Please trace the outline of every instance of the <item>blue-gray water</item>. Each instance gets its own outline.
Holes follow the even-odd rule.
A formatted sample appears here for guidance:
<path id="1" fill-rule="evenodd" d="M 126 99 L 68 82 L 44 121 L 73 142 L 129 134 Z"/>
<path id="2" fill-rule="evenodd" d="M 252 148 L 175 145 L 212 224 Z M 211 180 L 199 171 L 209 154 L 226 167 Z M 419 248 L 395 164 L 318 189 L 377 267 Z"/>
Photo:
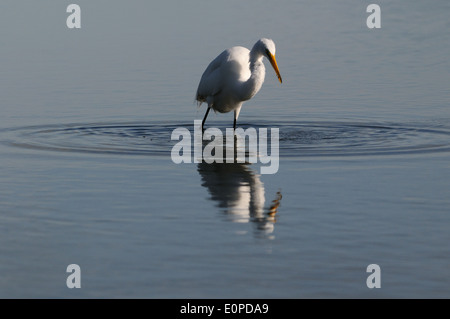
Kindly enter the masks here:
<path id="1" fill-rule="evenodd" d="M 371 30 L 366 27 L 368 1 L 229 1 L 221 3 L 206 1 L 77 1 L 81 8 L 81 30 L 66 28 L 67 4 L 60 1 L 4 1 L 0 6 L 0 36 L 2 40 L 0 88 L 0 298 L 49 297 L 229 298 L 388 297 L 397 298 L 450 297 L 450 72 L 450 3 L 446 1 L 377 1 L 381 8 L 381 29 Z M 260 92 L 243 106 L 237 126 L 275 128 L 280 129 L 280 166 L 276 175 L 259 175 L 261 164 L 174 164 L 170 157 L 172 129 L 180 126 L 193 130 L 193 120 L 203 118 L 204 106 L 198 110 L 193 98 L 204 67 L 224 49 L 236 45 L 251 47 L 259 37 L 271 37 L 277 45 L 277 61 L 284 81 L 281 85 L 267 62 L 266 80 Z M 81 266 L 81 289 L 68 289 L 66 268 L 70 263 Z M 366 284 L 368 264 L 381 266 L 381 288 L 369 289 Z M 232 114 L 210 114 L 207 125 L 224 128 L 232 125 Z"/>

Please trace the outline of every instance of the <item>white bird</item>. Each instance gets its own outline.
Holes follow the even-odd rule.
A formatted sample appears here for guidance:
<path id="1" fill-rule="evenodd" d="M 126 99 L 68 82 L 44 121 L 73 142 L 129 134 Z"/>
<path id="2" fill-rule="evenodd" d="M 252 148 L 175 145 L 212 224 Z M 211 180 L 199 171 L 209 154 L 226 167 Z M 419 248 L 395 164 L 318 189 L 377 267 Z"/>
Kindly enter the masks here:
<path id="1" fill-rule="evenodd" d="M 265 68 L 262 61 L 264 56 L 268 59 L 275 71 L 281 84 L 282 80 L 275 57 L 276 48 L 274 42 L 270 39 L 262 38 L 256 42 L 251 51 L 246 48 L 239 46 L 233 47 L 224 51 L 209 64 L 202 76 L 197 90 L 196 99 L 200 105 L 205 101 L 208 105 L 207 110 L 202 122 L 202 129 L 211 108 L 221 113 L 226 113 L 234 110 L 234 130 L 243 102 L 253 97 L 260 89 L 264 81 L 265 75 Z"/>

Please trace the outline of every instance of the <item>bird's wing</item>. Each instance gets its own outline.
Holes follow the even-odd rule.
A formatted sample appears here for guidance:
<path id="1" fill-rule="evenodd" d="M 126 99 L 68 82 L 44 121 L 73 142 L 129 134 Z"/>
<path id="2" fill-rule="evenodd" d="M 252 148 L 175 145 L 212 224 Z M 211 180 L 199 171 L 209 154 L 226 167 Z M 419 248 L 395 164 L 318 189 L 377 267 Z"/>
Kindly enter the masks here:
<path id="1" fill-rule="evenodd" d="M 200 102 L 204 102 L 208 96 L 213 96 L 219 93 L 221 90 L 223 78 L 221 75 L 221 66 L 227 61 L 228 55 L 228 51 L 223 51 L 220 55 L 215 58 L 208 66 L 204 72 L 202 76 L 197 90 L 196 99 Z"/>
<path id="2" fill-rule="evenodd" d="M 224 51 L 210 63 L 204 72 L 200 81 L 197 91 L 196 98 L 200 103 L 205 102 L 208 100 L 212 101 L 219 94 L 223 91 L 227 91 L 238 83 L 244 80 L 247 80 L 250 75 L 249 65 L 249 50 L 243 47 L 237 46 Z"/>

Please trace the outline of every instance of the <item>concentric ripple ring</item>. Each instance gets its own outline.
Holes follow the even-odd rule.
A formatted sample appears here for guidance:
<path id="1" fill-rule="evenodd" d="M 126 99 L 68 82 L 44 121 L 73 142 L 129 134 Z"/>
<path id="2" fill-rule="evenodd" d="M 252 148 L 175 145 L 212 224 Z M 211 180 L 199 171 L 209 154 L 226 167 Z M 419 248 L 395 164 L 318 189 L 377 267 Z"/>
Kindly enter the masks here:
<path id="1" fill-rule="evenodd" d="M 267 127 L 269 134 L 271 128 L 279 128 L 279 149 L 281 157 L 312 157 L 361 156 L 421 154 L 450 151 L 450 127 L 442 124 L 432 123 L 376 123 L 327 121 L 295 122 L 284 121 L 274 124 L 266 122 L 251 123 L 244 123 L 239 126 L 245 129 L 251 127 L 258 129 Z M 112 154 L 127 155 L 170 156 L 171 149 L 178 142 L 170 139 L 174 129 L 182 127 L 188 129 L 194 137 L 194 123 L 188 123 L 134 122 L 132 123 L 110 123 L 47 125 L 9 128 L 0 130 L 0 143 L 15 147 L 47 151 Z M 219 127 L 225 135 L 225 127 Z"/>

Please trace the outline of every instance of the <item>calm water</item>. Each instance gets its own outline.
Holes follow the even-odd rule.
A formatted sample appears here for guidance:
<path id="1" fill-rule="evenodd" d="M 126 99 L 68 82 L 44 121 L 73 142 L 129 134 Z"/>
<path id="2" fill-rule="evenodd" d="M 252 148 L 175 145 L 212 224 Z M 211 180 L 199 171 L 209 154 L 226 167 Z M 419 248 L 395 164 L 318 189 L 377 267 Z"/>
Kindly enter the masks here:
<path id="1" fill-rule="evenodd" d="M 224 3 L 167 1 L 156 4 L 145 1 L 78 1 L 82 11 L 80 31 L 66 28 L 66 4 L 49 0 L 4 2 L 0 6 L 1 67 L 0 167 L 0 298 L 35 297 L 69 298 L 73 297 L 204 298 L 333 298 L 338 297 L 391 298 L 450 297 L 450 92 L 450 42 L 449 1 L 380 1 L 382 28 L 376 31 L 366 27 L 366 4 L 353 1 L 295 1 L 283 3 L 252 1 L 228 1 Z M 203 118 L 204 108 L 197 109 L 193 97 L 204 68 L 221 50 L 234 45 L 252 46 L 258 37 L 272 37 L 277 45 L 277 59 L 283 79 L 281 86 L 269 64 L 263 89 L 243 107 L 238 123 L 239 127 L 280 128 L 280 166 L 276 175 L 260 175 L 260 164 L 174 164 L 170 158 L 172 130 L 180 126 L 193 130 L 193 120 Z M 81 266 L 81 289 L 66 288 L 66 266 L 74 263 Z M 366 266 L 375 263 L 381 267 L 381 289 L 368 289 Z M 223 128 L 232 125 L 232 114 L 210 114 L 208 125 Z"/>

